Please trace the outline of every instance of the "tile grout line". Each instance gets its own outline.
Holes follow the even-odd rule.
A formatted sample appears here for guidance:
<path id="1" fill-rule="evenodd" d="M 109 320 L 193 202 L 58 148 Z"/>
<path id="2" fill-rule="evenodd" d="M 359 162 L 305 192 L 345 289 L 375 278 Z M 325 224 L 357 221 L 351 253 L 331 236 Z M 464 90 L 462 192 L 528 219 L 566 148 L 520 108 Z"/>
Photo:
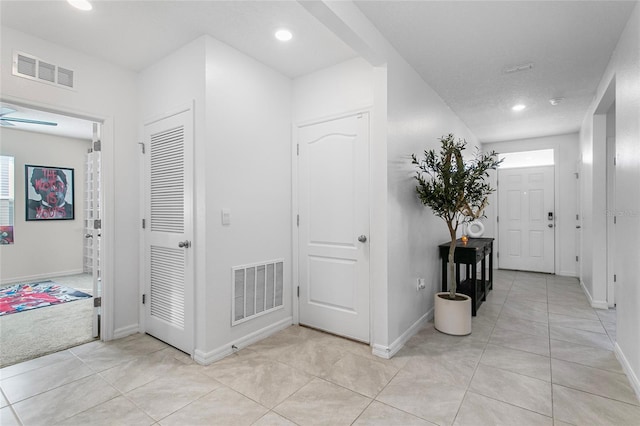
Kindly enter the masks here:
<path id="1" fill-rule="evenodd" d="M 470 391 L 470 387 L 473 380 L 483 357 L 492 335 L 496 327 L 499 318 L 501 314 L 507 299 L 513 287 L 513 281 L 515 281 L 515 276 L 507 293 L 507 297 L 505 299 L 500 305 L 500 309 L 497 316 L 496 321 L 493 325 L 489 337 L 485 343 L 481 354 L 476 365 L 469 381 L 466 386 L 466 388 L 462 399 L 454 417 L 453 418 L 452 425 L 456 421 L 467 395 Z"/>

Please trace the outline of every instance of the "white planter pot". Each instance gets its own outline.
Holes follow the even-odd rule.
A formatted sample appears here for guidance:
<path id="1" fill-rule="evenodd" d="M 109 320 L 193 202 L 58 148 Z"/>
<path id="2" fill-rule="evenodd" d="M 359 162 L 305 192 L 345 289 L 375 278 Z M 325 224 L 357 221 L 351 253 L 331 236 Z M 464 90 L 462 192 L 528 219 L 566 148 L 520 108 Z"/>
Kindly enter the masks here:
<path id="1" fill-rule="evenodd" d="M 456 300 L 449 299 L 449 292 L 435 293 L 434 300 L 434 325 L 437 330 L 443 333 L 453 335 L 467 335 L 471 333 L 471 297 L 456 292 Z"/>

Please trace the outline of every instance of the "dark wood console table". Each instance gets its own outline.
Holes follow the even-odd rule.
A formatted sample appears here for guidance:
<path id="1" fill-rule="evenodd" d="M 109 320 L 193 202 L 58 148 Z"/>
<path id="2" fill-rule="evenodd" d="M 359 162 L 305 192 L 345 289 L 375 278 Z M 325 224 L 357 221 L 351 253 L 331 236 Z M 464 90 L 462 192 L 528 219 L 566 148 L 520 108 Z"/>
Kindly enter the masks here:
<path id="1" fill-rule="evenodd" d="M 488 292 L 492 289 L 493 279 L 493 238 L 469 238 L 466 243 L 462 242 L 459 238 L 456 242 L 456 247 L 454 258 L 456 273 L 457 292 L 465 294 L 471 297 L 472 301 L 472 315 L 475 316 L 478 308 L 486 298 Z M 439 245 L 439 250 L 442 266 L 442 292 L 448 291 L 448 281 L 447 277 L 448 273 L 448 261 L 450 241 Z M 461 281 L 460 265 L 465 264 L 465 279 Z M 481 278 L 477 279 L 477 264 L 481 262 Z"/>

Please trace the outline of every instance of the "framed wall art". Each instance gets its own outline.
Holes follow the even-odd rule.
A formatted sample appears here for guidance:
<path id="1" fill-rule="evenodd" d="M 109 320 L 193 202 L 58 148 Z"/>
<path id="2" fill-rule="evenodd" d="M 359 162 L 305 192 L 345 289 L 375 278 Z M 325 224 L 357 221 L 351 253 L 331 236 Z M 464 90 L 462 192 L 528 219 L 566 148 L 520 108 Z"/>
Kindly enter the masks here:
<path id="1" fill-rule="evenodd" d="M 50 166 L 25 165 L 25 191 L 26 221 L 50 220 L 74 220 L 74 169 Z"/>

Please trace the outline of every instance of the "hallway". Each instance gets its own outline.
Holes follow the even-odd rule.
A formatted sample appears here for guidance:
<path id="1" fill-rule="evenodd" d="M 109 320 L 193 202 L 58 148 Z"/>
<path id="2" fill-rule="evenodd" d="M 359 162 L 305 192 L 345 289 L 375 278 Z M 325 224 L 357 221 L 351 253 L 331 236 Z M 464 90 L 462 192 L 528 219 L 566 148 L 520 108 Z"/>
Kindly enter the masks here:
<path id="1" fill-rule="evenodd" d="M 372 356 L 370 347 L 295 325 L 208 367 L 195 364 L 186 355 L 150 337 L 138 334 L 114 342 L 95 342 L 0 370 L 1 403 L 0 422 L 4 426 L 50 424 L 85 425 L 89 424 L 164 425 L 293 425 L 325 424 L 330 425 L 488 425 L 499 424 L 526 425 L 640 425 L 640 403 L 613 352 L 615 336 L 615 311 L 592 310 L 575 278 L 497 270 L 494 289 L 475 317 L 471 336 L 455 337 L 440 334 L 430 322 L 390 361 Z"/>

